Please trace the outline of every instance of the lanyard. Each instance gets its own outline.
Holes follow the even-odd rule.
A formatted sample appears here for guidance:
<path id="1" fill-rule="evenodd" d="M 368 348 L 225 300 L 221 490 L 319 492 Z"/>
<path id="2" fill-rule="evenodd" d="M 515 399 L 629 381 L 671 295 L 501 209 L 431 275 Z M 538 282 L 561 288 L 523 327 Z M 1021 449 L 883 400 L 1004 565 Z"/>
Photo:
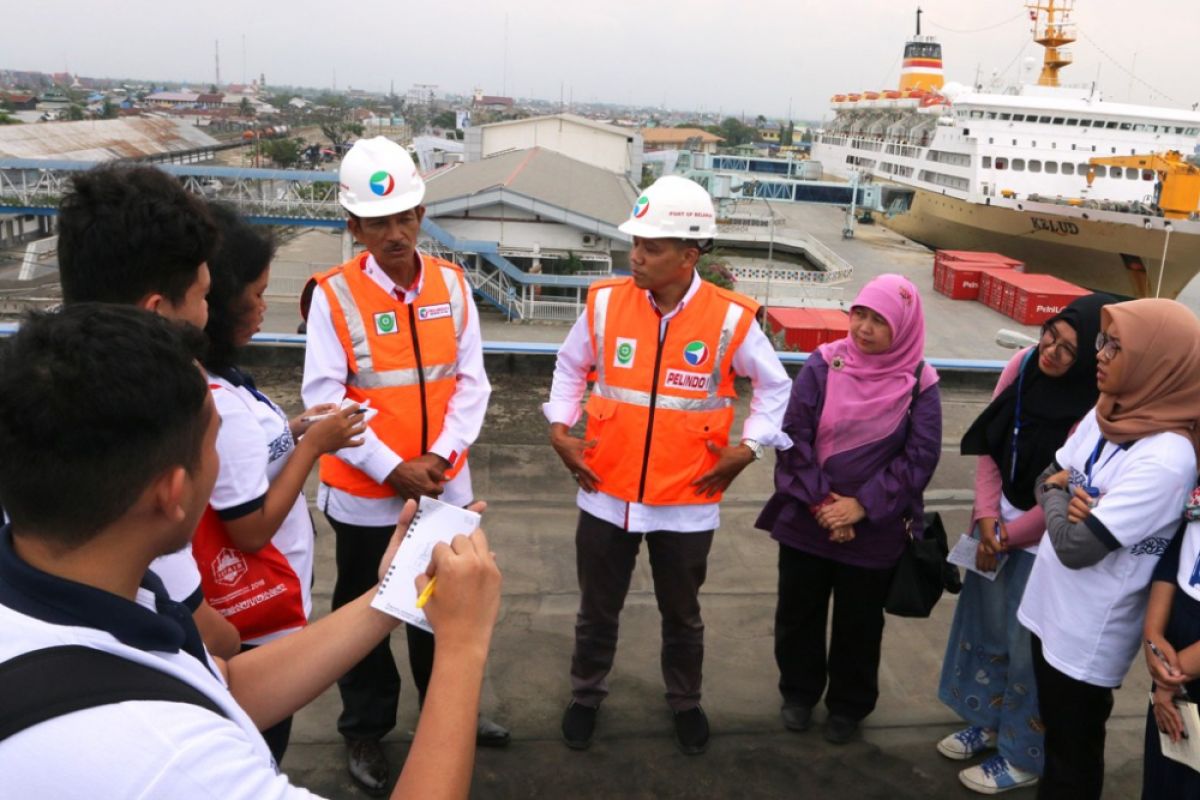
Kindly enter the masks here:
<path id="1" fill-rule="evenodd" d="M 1097 459 L 1098 459 L 1107 443 L 1106 439 L 1101 435 L 1090 457 L 1087 459 L 1085 467 L 1087 483 L 1088 488 L 1093 486 L 1092 479 L 1093 468 Z M 1118 446 L 1100 467 L 1101 469 L 1122 449 Z"/>
<path id="2" fill-rule="evenodd" d="M 1026 354 L 1022 360 L 1018 375 L 1014 421 L 1010 465 L 1010 483 L 1015 483 L 1015 475 L 1017 467 L 1018 445 L 1021 423 L 1022 393 L 1026 367 L 1030 358 L 1036 352 L 1036 348 L 1031 348 Z"/>

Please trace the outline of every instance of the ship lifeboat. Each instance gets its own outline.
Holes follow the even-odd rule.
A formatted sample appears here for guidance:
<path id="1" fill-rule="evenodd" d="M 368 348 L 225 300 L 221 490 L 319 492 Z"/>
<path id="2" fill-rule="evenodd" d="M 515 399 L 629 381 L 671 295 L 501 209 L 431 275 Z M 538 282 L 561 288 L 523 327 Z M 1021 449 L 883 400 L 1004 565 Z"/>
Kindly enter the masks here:
<path id="1" fill-rule="evenodd" d="M 920 107 L 925 108 L 947 105 L 948 103 L 947 99 L 939 93 L 933 92 L 928 92 L 920 99 Z"/>
<path id="2" fill-rule="evenodd" d="M 867 100 L 876 100 L 880 98 L 880 92 L 868 91 L 863 94 L 863 98 Z"/>
<path id="3" fill-rule="evenodd" d="M 831 102 L 837 103 L 841 103 L 846 101 L 847 97 L 845 94 L 838 94 L 831 97 Z"/>
<path id="4" fill-rule="evenodd" d="M 882 93 L 884 98 L 889 99 L 897 99 L 901 97 L 902 93 L 897 90 L 886 90 Z"/>
<path id="5" fill-rule="evenodd" d="M 848 102 L 855 103 L 862 99 L 862 95 L 858 93 L 851 93 L 846 96 L 846 99 Z"/>

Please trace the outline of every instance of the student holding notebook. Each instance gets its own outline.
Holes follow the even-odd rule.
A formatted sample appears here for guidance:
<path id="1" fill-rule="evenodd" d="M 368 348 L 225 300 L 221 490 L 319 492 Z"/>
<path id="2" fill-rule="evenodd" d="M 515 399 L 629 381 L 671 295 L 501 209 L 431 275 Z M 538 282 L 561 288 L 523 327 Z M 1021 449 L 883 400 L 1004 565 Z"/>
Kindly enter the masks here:
<path id="1" fill-rule="evenodd" d="M 1187 527 L 1173 542 L 1158 564 L 1153 577 L 1143 633 L 1143 648 L 1152 681 L 1152 703 L 1148 711 L 1145 741 L 1142 797 L 1146 800 L 1165 800 L 1200 797 L 1200 771 L 1163 755 L 1161 741 L 1163 734 L 1178 742 L 1184 730 L 1179 703 L 1200 701 L 1200 650 L 1200 490 L 1196 490 L 1186 509 Z M 1187 730 L 1187 735 L 1194 738 L 1200 731 Z"/>
<path id="2" fill-rule="evenodd" d="M 1038 481 L 1037 496 L 1046 518 L 1046 527 L 1017 617 L 1033 633 L 1032 647 L 1041 718 L 1045 728 L 1045 768 L 1038 789 L 1038 798 L 1100 798 L 1103 787 L 1105 726 L 1113 704 L 1112 690 L 1122 682 L 1140 645 L 1150 576 L 1178 530 L 1179 511 L 1195 483 L 1200 429 L 1200 322 L 1185 306 L 1170 300 L 1148 299 L 1107 306 L 1101 310 L 1102 334 L 1097 337 L 1099 399 Z"/>

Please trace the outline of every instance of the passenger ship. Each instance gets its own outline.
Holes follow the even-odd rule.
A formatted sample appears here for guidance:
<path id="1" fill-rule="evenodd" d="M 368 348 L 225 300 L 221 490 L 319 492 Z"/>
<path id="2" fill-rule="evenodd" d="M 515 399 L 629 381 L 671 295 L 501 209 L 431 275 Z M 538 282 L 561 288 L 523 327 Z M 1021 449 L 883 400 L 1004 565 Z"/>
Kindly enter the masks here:
<path id="1" fill-rule="evenodd" d="M 883 223 L 909 238 L 934 248 L 994 250 L 1026 262 L 1031 271 L 1052 273 L 1085 287 L 1136 296 L 1176 296 L 1200 269 L 1200 220 L 1194 199 L 1183 213 L 1163 215 L 1157 201 L 1167 177 L 1145 168 L 1147 155 L 1176 151 L 1187 156 L 1200 151 L 1200 112 L 1106 102 L 1095 89 L 1060 86 L 1057 73 L 1073 61 L 1065 47 L 1075 40 L 1071 0 L 1028 3 L 1035 41 L 1046 49 L 1038 84 L 991 91 L 944 82 L 941 46 L 934 37 L 921 35 L 919 9 L 916 34 L 906 45 L 899 89 L 833 96 L 834 119 L 815 138 L 812 156 L 828 175 L 848 179 L 853 172 L 885 183 Z M 1195 173 L 1195 167 L 1179 158 L 1175 165 Z"/>

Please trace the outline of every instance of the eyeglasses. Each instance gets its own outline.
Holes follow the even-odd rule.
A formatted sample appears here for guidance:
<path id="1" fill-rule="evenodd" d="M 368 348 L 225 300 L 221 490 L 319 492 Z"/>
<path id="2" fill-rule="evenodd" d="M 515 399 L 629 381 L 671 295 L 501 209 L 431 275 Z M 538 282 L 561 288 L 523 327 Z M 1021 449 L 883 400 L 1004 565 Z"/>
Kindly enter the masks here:
<path id="1" fill-rule="evenodd" d="M 1122 351 L 1119 340 L 1102 332 L 1097 335 L 1095 344 L 1098 355 L 1110 360 Z"/>
<path id="2" fill-rule="evenodd" d="M 1068 364 L 1073 363 L 1077 355 L 1076 349 L 1061 338 L 1053 325 L 1046 325 L 1042 327 L 1041 338 L 1042 351 L 1048 355 L 1052 354 L 1057 362 Z"/>

